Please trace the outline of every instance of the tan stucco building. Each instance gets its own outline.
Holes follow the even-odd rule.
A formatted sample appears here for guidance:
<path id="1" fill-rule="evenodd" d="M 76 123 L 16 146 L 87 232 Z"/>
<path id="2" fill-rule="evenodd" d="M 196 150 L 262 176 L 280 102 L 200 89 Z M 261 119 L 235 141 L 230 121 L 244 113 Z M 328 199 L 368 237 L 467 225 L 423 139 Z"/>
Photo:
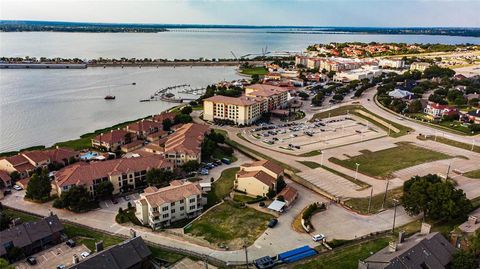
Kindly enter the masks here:
<path id="1" fill-rule="evenodd" d="M 270 161 L 266 160 L 261 160 L 250 163 L 246 163 L 240 166 L 240 171 L 236 175 L 235 185 L 235 189 L 246 193 L 250 195 L 257 196 L 266 196 L 270 189 L 276 190 L 277 185 L 277 181 L 284 173 L 283 168 L 276 164 Z"/>

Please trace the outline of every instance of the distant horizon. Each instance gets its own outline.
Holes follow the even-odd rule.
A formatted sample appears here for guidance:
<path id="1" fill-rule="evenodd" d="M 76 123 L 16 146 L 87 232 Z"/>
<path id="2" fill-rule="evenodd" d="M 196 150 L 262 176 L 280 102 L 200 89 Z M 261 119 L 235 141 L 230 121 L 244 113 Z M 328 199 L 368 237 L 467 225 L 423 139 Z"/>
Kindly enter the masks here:
<path id="1" fill-rule="evenodd" d="M 376 29 L 480 29 L 480 26 L 476 27 L 470 26 L 348 26 L 326 25 L 286 25 L 278 24 L 280 25 L 256 24 L 221 24 L 199 23 L 161 23 L 139 22 L 101 22 L 79 21 L 53 20 L 40 20 L 18 19 L 0 19 L 0 23 L 12 22 L 39 23 L 59 23 L 76 24 L 109 25 L 125 25 L 148 26 L 201 26 L 205 27 L 205 26 L 229 28 L 237 28 L 235 27 L 244 28 L 336 28 L 340 29 L 345 28 L 363 29 L 367 28 Z"/>

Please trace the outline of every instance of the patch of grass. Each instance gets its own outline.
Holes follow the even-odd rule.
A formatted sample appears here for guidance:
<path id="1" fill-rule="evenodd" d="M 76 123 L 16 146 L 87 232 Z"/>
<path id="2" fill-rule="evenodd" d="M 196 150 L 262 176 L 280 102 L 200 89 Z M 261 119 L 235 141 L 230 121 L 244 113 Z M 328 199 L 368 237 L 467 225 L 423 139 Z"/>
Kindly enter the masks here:
<path id="1" fill-rule="evenodd" d="M 239 171 L 239 167 L 233 167 L 222 171 L 220 178 L 212 184 L 212 189 L 207 195 L 207 202 L 206 209 L 218 203 L 232 191 L 234 186 L 235 174 Z"/>
<path id="2" fill-rule="evenodd" d="M 435 136 L 427 135 L 426 137 L 422 135 L 417 136 L 417 139 L 422 140 L 430 140 L 434 141 L 441 143 L 459 148 L 465 149 L 466 150 L 473 150 L 475 152 L 480 153 L 480 146 L 478 145 L 474 145 L 472 149 L 472 144 L 468 144 L 453 140 L 441 136 L 437 136 L 436 140 L 435 140 Z"/>
<path id="3" fill-rule="evenodd" d="M 251 245 L 264 231 L 267 227 L 268 222 L 273 216 L 248 207 L 242 208 L 228 202 L 225 202 L 212 209 L 202 216 L 193 222 L 191 226 L 185 229 L 185 232 L 195 236 L 202 237 L 209 242 L 213 244 L 218 244 L 223 243 L 231 247 L 242 247 L 244 239 L 246 244 Z"/>
<path id="4" fill-rule="evenodd" d="M 235 193 L 233 199 L 236 202 L 242 203 L 246 203 L 257 200 L 257 197 L 254 197 L 246 195 Z"/>
<path id="5" fill-rule="evenodd" d="M 151 252 L 153 257 L 166 261 L 172 264 L 184 258 L 185 256 L 180 254 L 166 251 L 159 248 L 150 247 Z"/>
<path id="6" fill-rule="evenodd" d="M 118 213 L 115 218 L 116 222 L 121 224 L 124 223 L 130 222 L 136 225 L 142 226 L 141 222 L 139 221 L 135 215 L 135 208 L 133 207 L 129 209 L 123 209 L 123 213 L 122 214 Z"/>
<path id="7" fill-rule="evenodd" d="M 457 121 L 442 121 L 437 124 L 447 129 L 453 130 L 461 133 L 465 135 L 474 135 L 480 132 L 474 132 L 472 133 L 468 127 L 463 125 L 461 122 Z"/>
<path id="8" fill-rule="evenodd" d="M 322 154 L 320 150 L 315 150 L 313 151 L 309 151 L 311 152 L 304 153 L 298 156 L 305 157 L 311 157 L 316 156 Z"/>
<path id="9" fill-rule="evenodd" d="M 475 170 L 471 171 L 470 171 L 464 174 L 463 175 L 467 177 L 476 179 L 480 179 L 480 169 Z"/>
<path id="10" fill-rule="evenodd" d="M 294 269 L 326 269 L 349 268 L 357 268 L 359 260 L 363 260 L 370 256 L 371 254 L 376 252 L 387 246 L 392 237 L 384 237 L 368 241 L 358 244 L 346 247 L 339 250 L 335 250 L 324 255 L 320 255 L 320 256 L 316 258 L 295 266 Z"/>
<path id="11" fill-rule="evenodd" d="M 252 67 L 250 68 L 242 68 L 240 71 L 240 73 L 251 76 L 256 74 L 259 75 L 264 75 L 268 74 L 268 70 L 264 67 Z"/>
<path id="12" fill-rule="evenodd" d="M 36 220 L 40 219 L 40 218 L 34 215 L 27 214 L 19 211 L 14 210 L 7 208 L 3 208 L 4 211 L 14 219 L 14 218 L 18 218 L 24 222 L 36 221 Z"/>
<path id="13" fill-rule="evenodd" d="M 368 212 L 369 197 L 365 197 L 363 198 L 350 198 L 349 200 L 345 201 L 345 205 L 349 207 L 353 210 L 362 214 L 367 214 Z M 403 187 L 392 189 L 387 192 L 387 196 L 384 207 L 385 209 L 393 207 L 393 199 L 400 199 L 403 194 Z M 372 197 L 370 212 L 368 213 L 373 214 L 378 213 L 382 209 L 382 205 L 385 194 L 381 193 L 373 196 Z"/>
<path id="14" fill-rule="evenodd" d="M 318 163 L 310 161 L 296 161 L 312 169 L 318 168 L 322 166 Z"/>
<path id="15" fill-rule="evenodd" d="M 451 158 L 451 156 L 424 148 L 419 147 L 409 143 L 397 143 L 397 147 L 382 150 L 373 152 L 367 150 L 363 151 L 361 155 L 355 156 L 345 160 L 341 160 L 333 157 L 328 160 L 355 171 L 357 162 L 359 165 L 359 172 L 373 177 L 382 178 L 390 177 L 393 172 L 405 168 L 429 162 Z"/>

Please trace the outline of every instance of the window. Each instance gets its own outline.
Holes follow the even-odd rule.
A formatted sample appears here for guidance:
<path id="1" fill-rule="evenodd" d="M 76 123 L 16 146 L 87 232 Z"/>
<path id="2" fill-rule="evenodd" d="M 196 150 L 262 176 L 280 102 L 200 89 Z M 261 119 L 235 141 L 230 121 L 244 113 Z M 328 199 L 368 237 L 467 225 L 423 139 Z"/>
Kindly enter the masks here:
<path id="1" fill-rule="evenodd" d="M 164 206 L 166 207 L 162 207 L 162 212 L 167 211 L 168 210 L 168 206 Z"/>
<path id="2" fill-rule="evenodd" d="M 174 206 L 175 204 L 175 202 L 173 202 L 172 201 L 171 206 Z"/>
<path id="3" fill-rule="evenodd" d="M 180 204 L 183 204 L 184 202 L 184 200 L 180 200 Z"/>
<path id="4" fill-rule="evenodd" d="M 184 210 L 184 206 L 181 206 L 179 210 L 182 211 Z"/>
<path id="5" fill-rule="evenodd" d="M 195 205 L 193 205 L 189 207 L 191 209 L 189 210 L 194 210 L 195 209 Z"/>
<path id="6" fill-rule="evenodd" d="M 191 198 L 189 201 L 189 203 L 194 203 L 195 202 L 195 198 Z"/>
<path id="7" fill-rule="evenodd" d="M 163 214 L 162 217 L 164 218 L 168 218 L 169 216 L 169 214 Z"/>
<path id="8" fill-rule="evenodd" d="M 175 209 L 173 209 L 172 208 L 171 213 L 175 213 Z"/>
<path id="9" fill-rule="evenodd" d="M 158 207 L 153 207 L 152 210 L 152 212 L 158 212 Z"/>

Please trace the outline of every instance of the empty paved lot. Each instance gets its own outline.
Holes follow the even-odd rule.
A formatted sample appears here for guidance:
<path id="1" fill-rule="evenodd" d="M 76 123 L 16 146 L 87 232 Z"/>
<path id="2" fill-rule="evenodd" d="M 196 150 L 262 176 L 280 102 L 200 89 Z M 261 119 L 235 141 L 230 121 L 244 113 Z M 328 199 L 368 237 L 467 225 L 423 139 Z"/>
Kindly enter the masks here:
<path id="1" fill-rule="evenodd" d="M 37 264 L 32 266 L 28 264 L 25 260 L 23 260 L 14 264 L 15 268 L 19 269 L 34 268 L 39 268 L 44 269 L 55 268 L 59 265 L 62 264 L 68 267 L 73 264 L 73 255 L 76 254 L 80 260 L 84 259 L 79 254 L 86 251 L 89 252 L 91 251 L 84 245 L 80 245 L 73 248 L 68 247 L 65 243 L 63 243 L 33 255 L 32 256 L 36 258 Z"/>

